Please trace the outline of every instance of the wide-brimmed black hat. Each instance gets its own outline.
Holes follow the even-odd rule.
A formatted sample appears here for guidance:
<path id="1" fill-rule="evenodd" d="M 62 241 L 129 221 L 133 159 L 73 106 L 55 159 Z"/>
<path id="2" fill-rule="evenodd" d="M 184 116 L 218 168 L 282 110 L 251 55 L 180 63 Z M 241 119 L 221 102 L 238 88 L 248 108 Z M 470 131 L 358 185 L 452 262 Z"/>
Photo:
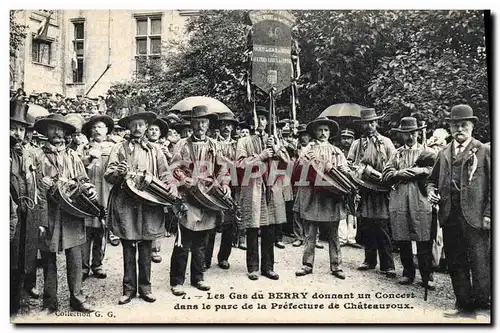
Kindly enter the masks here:
<path id="1" fill-rule="evenodd" d="M 191 122 L 187 120 L 183 120 L 180 122 L 175 124 L 174 127 L 176 130 L 176 131 L 180 132 L 183 128 L 186 128 L 191 127 Z"/>
<path id="2" fill-rule="evenodd" d="M 307 132 L 307 128 L 306 124 L 299 124 L 298 128 L 297 129 L 299 134 L 306 132 Z"/>
<path id="3" fill-rule="evenodd" d="M 169 113 L 165 116 L 160 118 L 165 121 L 170 125 L 168 126 L 173 126 L 174 124 L 182 122 L 182 118 L 177 115 L 173 113 Z"/>
<path id="4" fill-rule="evenodd" d="M 155 125 L 159 127 L 160 131 L 160 138 L 164 137 L 167 135 L 169 127 L 168 123 L 160 118 L 156 118 L 152 124 L 149 125 Z"/>
<path id="5" fill-rule="evenodd" d="M 224 112 L 218 114 L 218 122 L 219 124 L 223 121 L 232 123 L 235 127 L 236 126 L 239 124 L 238 118 L 237 120 L 232 112 Z"/>
<path id="6" fill-rule="evenodd" d="M 133 120 L 139 119 L 143 119 L 144 120 L 149 124 L 153 123 L 153 121 L 157 118 L 157 114 L 156 114 L 152 112 L 144 111 L 146 112 L 139 112 L 125 117 L 120 119 L 118 123 L 121 127 L 128 128 L 129 123 Z"/>
<path id="7" fill-rule="evenodd" d="M 418 127 L 417 123 L 417 119 L 413 117 L 404 117 L 401 119 L 400 126 L 397 128 L 392 128 L 393 131 L 402 132 L 412 132 L 420 130 L 426 128 L 426 126 L 425 125 L 420 127 Z"/>
<path id="8" fill-rule="evenodd" d="M 339 128 L 339 126 L 337 122 L 328 118 L 324 117 L 320 117 L 308 123 L 306 127 L 306 131 L 312 135 L 314 135 L 314 130 L 317 126 L 322 125 L 327 125 L 330 129 L 330 136 L 333 137 L 337 135 Z"/>
<path id="9" fill-rule="evenodd" d="M 463 104 L 459 104 L 461 105 L 457 105 L 453 106 L 451 110 L 450 117 L 446 118 L 446 121 L 451 122 L 453 122 L 467 120 L 473 121 L 475 124 L 478 120 L 477 117 L 473 115 L 473 110 L 469 105 Z"/>
<path id="10" fill-rule="evenodd" d="M 10 103 L 10 121 L 12 121 L 22 125 L 28 127 L 32 126 L 33 124 L 29 119 L 28 113 L 29 105 L 21 101 L 17 100 L 11 100 Z"/>
<path id="11" fill-rule="evenodd" d="M 385 115 L 383 114 L 379 116 L 376 113 L 375 109 L 373 108 L 367 108 L 365 109 L 361 109 L 360 112 L 360 117 L 362 118 L 354 120 L 356 122 L 369 122 L 383 118 Z"/>
<path id="12" fill-rule="evenodd" d="M 218 116 L 215 112 L 209 111 L 209 110 L 208 106 L 204 105 L 199 105 L 193 107 L 190 113 L 186 114 L 187 115 L 183 117 L 186 119 L 190 119 L 188 120 L 194 119 L 205 118 L 209 119 L 212 123 L 212 121 L 217 121 L 218 117 Z"/>
<path id="13" fill-rule="evenodd" d="M 278 129 L 279 128 L 284 128 L 288 123 L 289 125 L 290 121 L 289 119 L 281 119 L 283 120 L 279 120 L 276 125 Z"/>
<path id="14" fill-rule="evenodd" d="M 59 114 L 52 114 L 47 117 L 36 121 L 34 125 L 34 130 L 43 135 L 47 137 L 47 129 L 48 125 L 54 125 L 61 126 L 66 133 L 68 135 L 72 134 L 76 132 L 76 127 L 68 123 L 63 115 Z"/>
<path id="15" fill-rule="evenodd" d="M 106 125 L 108 130 L 106 134 L 110 134 L 113 130 L 115 125 L 114 121 L 110 116 L 104 115 L 93 115 L 82 127 L 82 133 L 88 137 L 92 136 L 91 135 L 91 129 L 94 124 L 98 122 L 102 122 Z"/>
<path id="16" fill-rule="evenodd" d="M 251 126 L 252 127 L 248 122 L 244 121 L 240 122 L 238 123 L 240 124 L 238 124 L 240 128 L 241 129 L 246 129 L 251 130 Z"/>

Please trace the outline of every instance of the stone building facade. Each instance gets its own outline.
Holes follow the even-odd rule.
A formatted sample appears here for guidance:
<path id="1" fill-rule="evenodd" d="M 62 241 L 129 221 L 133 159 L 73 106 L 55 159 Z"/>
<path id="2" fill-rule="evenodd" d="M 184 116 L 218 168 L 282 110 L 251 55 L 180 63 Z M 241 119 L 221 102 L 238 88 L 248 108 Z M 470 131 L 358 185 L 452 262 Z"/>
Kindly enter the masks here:
<path id="1" fill-rule="evenodd" d="M 186 38 L 184 27 L 189 16 L 196 15 L 197 11 L 177 10 L 53 10 L 49 22 L 47 34 L 41 37 L 37 33 L 45 24 L 50 11 L 38 10 L 23 10 L 17 12 L 15 17 L 17 22 L 26 26 L 27 36 L 15 59 L 11 59 L 11 71 L 10 88 L 15 89 L 21 87 L 29 94 L 35 92 L 43 92 L 60 93 L 69 97 L 74 97 L 79 94 L 94 97 L 105 94 L 112 83 L 129 80 L 139 73 L 145 61 L 158 59 L 170 42 Z"/>

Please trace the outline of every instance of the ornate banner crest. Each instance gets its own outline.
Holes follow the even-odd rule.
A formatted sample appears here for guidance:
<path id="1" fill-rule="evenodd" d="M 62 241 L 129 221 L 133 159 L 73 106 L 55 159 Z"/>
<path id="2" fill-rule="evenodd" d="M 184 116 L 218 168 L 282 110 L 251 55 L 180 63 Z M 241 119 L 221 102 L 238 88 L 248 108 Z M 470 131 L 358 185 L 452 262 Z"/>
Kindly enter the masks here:
<path id="1" fill-rule="evenodd" d="M 268 94 L 272 88 L 276 88 L 276 93 L 278 93 L 291 85 L 293 76 L 291 54 L 291 28 L 294 22 L 294 17 L 286 11 L 261 10 L 263 11 L 254 11 L 249 14 L 252 24 L 252 39 L 253 43 L 252 58 L 252 83 Z"/>

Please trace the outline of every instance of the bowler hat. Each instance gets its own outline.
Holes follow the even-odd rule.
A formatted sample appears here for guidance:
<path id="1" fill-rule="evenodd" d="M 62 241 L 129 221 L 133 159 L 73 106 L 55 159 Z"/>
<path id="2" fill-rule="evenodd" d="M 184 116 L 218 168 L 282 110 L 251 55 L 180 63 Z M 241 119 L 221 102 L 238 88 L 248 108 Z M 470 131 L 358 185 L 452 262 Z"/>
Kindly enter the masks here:
<path id="1" fill-rule="evenodd" d="M 107 134 L 109 134 L 113 131 L 114 127 L 114 121 L 110 116 L 104 115 L 93 115 L 82 127 L 82 133 L 88 137 L 89 139 L 91 135 L 91 129 L 94 124 L 98 122 L 103 122 L 107 127 Z"/>
<path id="2" fill-rule="evenodd" d="M 354 131 L 353 131 L 349 129 L 345 129 L 341 131 L 341 137 L 343 136 L 347 137 L 351 137 L 354 138 Z"/>
<path id="3" fill-rule="evenodd" d="M 29 105 L 18 100 L 11 100 L 10 103 L 10 121 L 12 121 L 28 127 L 34 125 L 29 121 L 28 117 L 29 119 L 28 113 Z"/>
<path id="4" fill-rule="evenodd" d="M 157 118 L 157 114 L 156 114 L 152 112 L 144 111 L 146 112 L 139 112 L 125 117 L 119 120 L 118 123 L 120 126 L 124 128 L 128 128 L 129 123 L 133 120 L 139 119 L 143 119 L 144 120 L 149 124 L 150 124 Z"/>
<path id="5" fill-rule="evenodd" d="M 160 131 L 160 138 L 165 137 L 167 134 L 169 127 L 168 123 L 162 119 L 160 118 L 156 118 L 152 124 L 149 126 L 153 125 L 157 125 L 159 127 Z"/>
<path id="6" fill-rule="evenodd" d="M 400 126 L 397 128 L 393 128 L 392 130 L 400 132 L 411 132 L 420 130 L 426 128 L 426 126 L 425 125 L 420 127 L 418 127 L 417 123 L 417 119 L 413 117 L 404 117 L 401 119 Z"/>
<path id="7" fill-rule="evenodd" d="M 232 123 L 235 126 L 239 124 L 239 121 L 237 120 L 232 112 L 224 112 L 218 114 L 218 121 L 219 123 L 223 121 Z"/>
<path id="8" fill-rule="evenodd" d="M 475 124 L 478 120 L 477 117 L 473 115 L 473 110 L 469 105 L 463 104 L 459 104 L 461 105 L 456 105 L 452 107 L 450 115 L 450 117 L 445 119 L 449 122 L 452 122 L 465 120 L 469 120 L 474 122 Z"/>
<path id="9" fill-rule="evenodd" d="M 36 121 L 34 125 L 34 130 L 43 135 L 47 137 L 47 129 L 48 125 L 55 125 L 59 126 L 63 128 L 67 135 L 72 134 L 76 132 L 76 128 L 72 124 L 68 123 L 63 115 L 59 114 L 52 114 L 47 117 Z"/>
<path id="10" fill-rule="evenodd" d="M 385 115 L 383 114 L 379 116 L 378 117 L 374 108 L 368 108 L 364 109 L 361 109 L 360 112 L 360 117 L 362 118 L 354 120 L 356 122 L 369 122 L 383 118 Z"/>
<path id="11" fill-rule="evenodd" d="M 306 127 L 306 131 L 311 134 L 313 134 L 315 128 L 320 125 L 326 125 L 330 128 L 331 134 L 330 132 L 330 136 L 334 137 L 338 133 L 339 127 L 338 123 L 335 121 L 325 117 L 320 117 L 308 123 Z"/>
<path id="12" fill-rule="evenodd" d="M 199 105 L 193 107 L 190 113 L 185 116 L 185 118 L 192 119 L 206 118 L 210 120 L 211 121 L 215 121 L 219 118 L 215 112 L 209 111 L 208 107 L 205 105 Z"/>

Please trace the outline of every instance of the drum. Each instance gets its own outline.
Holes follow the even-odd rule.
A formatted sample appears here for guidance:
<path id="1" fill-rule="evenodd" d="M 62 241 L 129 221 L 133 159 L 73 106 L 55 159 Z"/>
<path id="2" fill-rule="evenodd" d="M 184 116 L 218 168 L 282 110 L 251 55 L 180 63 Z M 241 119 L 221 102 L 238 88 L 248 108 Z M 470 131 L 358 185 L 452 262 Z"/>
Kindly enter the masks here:
<path id="1" fill-rule="evenodd" d="M 128 193 L 138 198 L 146 204 L 153 206 L 169 206 L 178 204 L 182 202 L 181 198 L 175 192 L 173 195 L 169 194 L 163 182 L 151 173 L 146 171 L 141 172 L 131 172 L 127 173 L 123 186 Z"/>

